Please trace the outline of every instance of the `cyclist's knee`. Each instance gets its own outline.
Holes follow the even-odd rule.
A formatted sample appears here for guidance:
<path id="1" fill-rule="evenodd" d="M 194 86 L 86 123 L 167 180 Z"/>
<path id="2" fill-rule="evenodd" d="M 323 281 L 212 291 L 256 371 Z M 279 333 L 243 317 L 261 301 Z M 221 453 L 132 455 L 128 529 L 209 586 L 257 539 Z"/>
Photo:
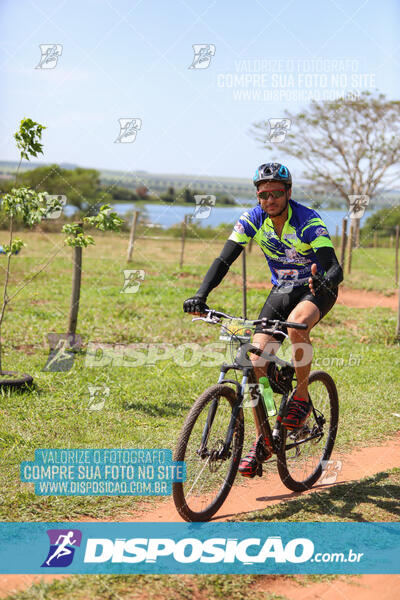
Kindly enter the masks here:
<path id="1" fill-rule="evenodd" d="M 275 339 L 268 335 L 264 334 L 256 333 L 253 338 L 252 344 L 258 348 L 263 352 L 267 354 L 275 354 L 279 348 L 281 342 L 279 342 Z M 257 369 L 266 369 L 269 363 L 269 361 L 265 358 L 249 352 L 249 356 L 253 366 L 257 374 Z"/>

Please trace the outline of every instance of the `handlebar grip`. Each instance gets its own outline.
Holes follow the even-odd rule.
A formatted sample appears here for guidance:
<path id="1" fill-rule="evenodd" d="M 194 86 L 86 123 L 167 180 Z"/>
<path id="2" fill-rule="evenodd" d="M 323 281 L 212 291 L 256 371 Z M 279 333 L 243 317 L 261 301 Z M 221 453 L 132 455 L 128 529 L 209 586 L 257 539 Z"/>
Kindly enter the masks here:
<path id="1" fill-rule="evenodd" d="M 297 329 L 303 329 L 301 330 L 307 329 L 308 325 L 305 323 L 288 322 L 284 322 L 285 325 L 290 328 Z"/>

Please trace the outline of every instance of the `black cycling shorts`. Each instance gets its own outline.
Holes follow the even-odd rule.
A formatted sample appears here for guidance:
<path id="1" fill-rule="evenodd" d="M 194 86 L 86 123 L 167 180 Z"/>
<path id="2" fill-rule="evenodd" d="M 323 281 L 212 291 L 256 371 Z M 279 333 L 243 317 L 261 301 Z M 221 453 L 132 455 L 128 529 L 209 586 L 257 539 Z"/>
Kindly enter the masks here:
<path id="1" fill-rule="evenodd" d="M 337 286 L 333 291 L 324 291 L 315 296 L 311 293 L 308 284 L 295 287 L 290 291 L 285 291 L 283 288 L 273 287 L 259 315 L 258 319 L 264 318 L 280 320 L 287 320 L 293 309 L 302 301 L 306 300 L 310 301 L 316 305 L 320 312 L 320 320 L 331 310 L 337 299 L 338 290 Z M 261 325 L 257 325 L 255 329 L 255 333 L 262 333 L 262 329 Z M 287 333 L 287 328 L 282 326 L 281 330 Z M 282 341 L 282 337 L 278 334 L 276 338 Z"/>

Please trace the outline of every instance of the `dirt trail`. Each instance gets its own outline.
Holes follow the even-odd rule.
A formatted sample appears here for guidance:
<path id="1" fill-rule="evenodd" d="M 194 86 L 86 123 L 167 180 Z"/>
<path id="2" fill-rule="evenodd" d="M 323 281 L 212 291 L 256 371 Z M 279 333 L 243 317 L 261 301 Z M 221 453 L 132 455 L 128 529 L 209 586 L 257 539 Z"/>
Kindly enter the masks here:
<path id="1" fill-rule="evenodd" d="M 332 460 L 341 460 L 342 466 L 335 484 L 317 484 L 312 490 L 300 494 L 291 492 L 282 483 L 276 473 L 253 480 L 237 480 L 239 484 L 235 486 L 214 520 L 225 521 L 234 516 L 240 519 L 250 512 L 263 509 L 272 505 L 317 491 L 322 491 L 332 486 L 357 480 L 394 467 L 400 467 L 400 430 L 397 434 L 380 446 L 361 448 L 348 455 L 333 451 Z M 366 575 L 359 578 L 354 578 L 355 585 L 343 582 L 329 582 L 314 584 L 305 588 L 292 582 L 283 581 L 266 576 L 258 584 L 263 590 L 282 594 L 291 600 L 332 600 L 338 597 L 354 600 L 375 600 L 378 593 L 381 600 L 394 600 L 393 591 L 399 587 L 400 576 L 376 575 Z M 135 522 L 182 522 L 171 499 L 154 505 L 149 509 L 136 512 L 118 521 Z M 69 575 L 0 575 L 0 599 L 15 591 L 25 589 L 41 579 L 48 582 Z"/>
<path id="2" fill-rule="evenodd" d="M 380 446 L 361 448 L 348 455 L 333 451 L 332 460 L 341 460 L 342 466 L 335 484 L 318 484 L 311 490 L 300 494 L 291 492 L 282 483 L 276 473 L 254 480 L 237 480 L 240 484 L 235 486 L 214 519 L 218 521 L 225 521 L 236 515 L 239 520 L 252 511 L 261 510 L 275 504 L 301 496 L 326 489 L 333 486 L 357 480 L 394 467 L 400 467 L 400 430 L 397 434 Z M 377 592 L 382 600 L 394 600 L 393 592 L 400 581 L 400 576 L 386 576 L 367 575 L 353 579 L 360 587 L 342 582 L 331 582 L 314 584 L 304 588 L 292 582 L 283 582 L 267 576 L 259 584 L 263 590 L 282 594 L 291 600 L 332 600 L 340 597 L 355 600 L 375 600 Z M 158 503 L 147 510 L 143 510 L 127 515 L 125 519 L 119 517 L 119 521 L 134 522 L 182 522 L 171 499 Z M 13 592 L 24 589 L 41 580 L 49 582 L 57 578 L 68 577 L 68 575 L 0 575 L 0 599 Z"/>
<path id="3" fill-rule="evenodd" d="M 362 290 L 356 290 L 347 288 L 343 286 L 339 286 L 339 293 L 337 303 L 350 307 L 359 308 L 384 307 L 394 309 L 392 310 L 397 310 L 398 306 L 398 298 L 397 294 L 390 296 L 386 296 L 379 293 Z"/>
<path id="4" fill-rule="evenodd" d="M 341 461 L 341 469 L 334 484 L 317 483 L 311 490 L 301 493 L 292 492 L 285 487 L 276 472 L 249 480 L 238 477 L 231 492 L 223 505 L 213 519 L 217 521 L 225 521 L 236 515 L 240 521 L 247 513 L 266 508 L 274 504 L 318 491 L 320 492 L 332 486 L 357 480 L 394 467 L 400 467 L 400 431 L 382 446 L 368 447 L 357 450 L 350 454 L 341 454 L 334 451 L 331 458 L 334 461 Z M 128 515 L 121 521 L 136 522 L 144 521 L 151 522 L 176 522 L 183 521 L 176 511 L 172 498 L 151 508 Z"/>
<path id="5" fill-rule="evenodd" d="M 262 591 L 267 593 L 281 595 L 290 600 L 377 600 L 395 600 L 400 598 L 400 575 L 363 575 L 361 576 L 334 580 L 303 586 L 292 581 L 283 581 L 280 579 L 272 579 L 268 576 L 264 577 L 251 589 L 255 591 Z"/>
<path id="6" fill-rule="evenodd" d="M 398 306 L 398 293 L 389 296 L 376 292 L 364 290 L 359 290 L 348 288 L 340 284 L 337 304 L 341 304 L 350 307 L 361 308 L 384 307 L 397 310 Z M 267 290 L 271 289 L 271 285 L 268 283 L 254 282 L 248 282 L 247 287 L 249 289 L 262 289 Z M 238 275 L 237 283 L 238 287 L 242 285 L 241 279 Z"/>

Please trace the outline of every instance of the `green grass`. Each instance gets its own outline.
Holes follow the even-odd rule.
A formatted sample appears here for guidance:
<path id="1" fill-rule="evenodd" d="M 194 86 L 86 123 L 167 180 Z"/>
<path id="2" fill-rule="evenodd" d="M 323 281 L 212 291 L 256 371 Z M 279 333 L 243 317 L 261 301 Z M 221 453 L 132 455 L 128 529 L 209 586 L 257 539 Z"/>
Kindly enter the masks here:
<path id="1" fill-rule="evenodd" d="M 285 583 L 294 581 L 303 586 L 308 586 L 314 583 L 329 582 L 335 579 L 339 579 L 353 581 L 349 577 L 332 575 L 307 575 L 303 576 L 285 575 L 173 575 L 79 575 L 46 583 L 45 581 L 30 586 L 27 590 L 8 595 L 5 600 L 69 600 L 134 600 L 138 599 L 149 600 L 190 600 L 194 597 L 198 600 L 223 600 L 228 597 L 232 600 L 240 600 L 247 598 L 254 600 L 288 600 L 285 594 Z M 282 583 L 282 594 L 268 593 L 265 589 L 270 581 L 276 584 L 276 580 Z"/>
<path id="2" fill-rule="evenodd" d="M 361 247 L 354 250 L 352 256 L 352 272 L 350 274 L 345 274 L 345 286 L 357 289 L 378 292 L 387 295 L 393 294 L 397 291 L 398 287 L 395 282 L 395 250 L 390 248 L 377 248 Z"/>
<path id="3" fill-rule="evenodd" d="M 41 583 L 31 586 L 28 590 L 7 596 L 6 600 L 59 600 L 67 598 L 71 600 L 104 600 L 133 600 L 137 599 L 190 600 L 194 598 L 201 600 L 220 600 L 228 597 L 232 600 L 240 600 L 244 598 L 251 598 L 255 600 L 287 600 L 284 595 L 278 595 L 252 589 L 252 586 L 260 580 L 260 576 L 248 575 L 223 575 L 172 576 L 166 575 L 126 575 L 111 576 L 107 575 L 82 575 L 60 580 L 56 580 L 51 583 Z"/>
<path id="4" fill-rule="evenodd" d="M 20 482 L 19 465 L 22 460 L 33 460 L 35 448 L 114 447 L 173 448 L 179 429 L 192 402 L 206 387 L 216 382 L 219 367 L 206 367 L 200 359 L 193 367 L 181 367 L 173 360 L 158 362 L 156 366 L 87 368 L 84 353 L 78 355 L 70 372 L 52 373 L 42 371 L 48 356 L 47 333 L 66 331 L 71 283 L 71 250 L 67 248 L 12 302 L 3 327 L 5 369 L 31 373 L 36 385 L 32 391 L 4 393 L 0 396 L 0 487 L 0 519 L 7 521 L 32 520 L 73 520 L 77 518 L 118 519 L 144 501 L 140 498 L 39 497 L 34 494 L 32 485 Z M 202 346 L 218 340 L 218 328 L 199 322 L 192 324 L 190 317 L 182 312 L 182 302 L 196 291 L 207 268 L 219 251 L 221 244 L 187 243 L 184 269 L 178 268 L 180 247 L 175 241 L 138 240 L 135 245 L 134 259 L 128 268 L 145 270 L 145 278 L 137 294 L 121 294 L 127 237 L 96 235 L 97 245 L 84 251 L 83 282 L 78 331 L 85 341 L 126 344 L 167 342 L 176 345 L 188 342 Z M 349 451 L 360 445 L 375 444 L 397 430 L 399 423 L 390 413 L 398 412 L 399 346 L 394 340 L 395 314 L 387 309 L 351 309 L 337 305 L 313 332 L 315 361 L 331 373 L 339 388 L 341 411 L 337 448 Z M 14 284 L 49 257 L 55 245 L 60 244 L 63 236 L 30 234 L 23 236 L 29 245 L 13 262 L 12 292 Z M 236 314 L 241 314 L 240 264 L 238 260 L 222 284 L 210 296 L 211 306 Z M 92 385 L 110 387 L 110 395 L 102 411 L 88 411 L 89 389 Z M 249 281 L 266 281 L 266 265 L 254 248 L 249 258 Z M 248 314 L 255 319 L 267 295 L 267 289 L 251 287 L 248 294 Z M 251 412 L 249 408 L 246 413 L 246 435 L 252 438 Z"/>
<path id="5" fill-rule="evenodd" d="M 356 482 L 341 484 L 322 492 L 314 491 L 313 494 L 272 506 L 267 509 L 244 515 L 239 515 L 237 519 L 230 519 L 230 521 L 236 520 L 261 522 L 272 521 L 297 522 L 316 521 L 333 522 L 337 521 L 342 522 L 398 522 L 400 518 L 400 467 L 385 472 L 381 472 Z"/>

